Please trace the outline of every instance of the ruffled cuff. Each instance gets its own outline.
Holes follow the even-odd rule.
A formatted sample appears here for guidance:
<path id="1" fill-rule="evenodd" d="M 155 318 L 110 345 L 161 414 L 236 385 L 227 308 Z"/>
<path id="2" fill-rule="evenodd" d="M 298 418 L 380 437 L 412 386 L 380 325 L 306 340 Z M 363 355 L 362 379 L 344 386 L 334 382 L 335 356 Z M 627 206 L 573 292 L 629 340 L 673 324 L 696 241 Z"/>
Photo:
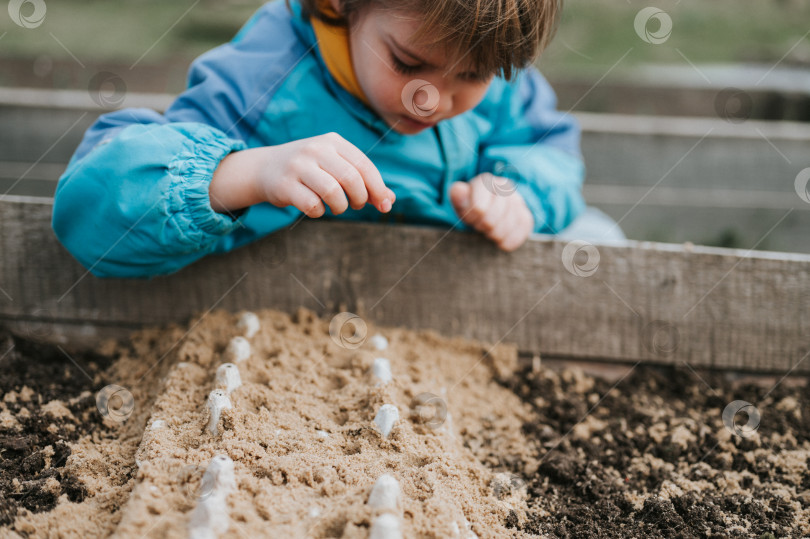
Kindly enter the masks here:
<path id="1" fill-rule="evenodd" d="M 188 145 L 168 164 L 168 173 L 173 179 L 169 193 L 169 222 L 175 229 L 179 238 L 186 243 L 200 247 L 214 243 L 219 237 L 227 234 L 242 226 L 241 221 L 247 209 L 225 214 L 215 212 L 210 205 L 209 188 L 215 170 L 223 159 L 232 152 L 246 149 L 246 144 L 242 141 L 228 138 L 223 132 L 208 126 L 201 126 L 188 132 Z"/>

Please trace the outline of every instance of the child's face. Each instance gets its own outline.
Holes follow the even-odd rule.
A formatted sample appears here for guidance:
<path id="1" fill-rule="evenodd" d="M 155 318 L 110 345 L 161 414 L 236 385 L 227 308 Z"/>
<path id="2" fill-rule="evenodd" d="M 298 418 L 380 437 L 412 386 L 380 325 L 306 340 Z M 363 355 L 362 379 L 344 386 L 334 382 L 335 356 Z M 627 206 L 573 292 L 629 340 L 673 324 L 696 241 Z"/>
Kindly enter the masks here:
<path id="1" fill-rule="evenodd" d="M 449 58 L 442 47 L 424 47 L 410 44 L 409 40 L 419 27 L 420 21 L 417 16 L 381 9 L 370 8 L 359 15 L 349 31 L 352 60 L 356 76 L 372 107 L 394 130 L 404 134 L 414 134 L 433 126 L 440 121 L 460 114 L 476 106 L 483 98 L 493 77 L 482 78 L 470 68 L 468 59 Z"/>

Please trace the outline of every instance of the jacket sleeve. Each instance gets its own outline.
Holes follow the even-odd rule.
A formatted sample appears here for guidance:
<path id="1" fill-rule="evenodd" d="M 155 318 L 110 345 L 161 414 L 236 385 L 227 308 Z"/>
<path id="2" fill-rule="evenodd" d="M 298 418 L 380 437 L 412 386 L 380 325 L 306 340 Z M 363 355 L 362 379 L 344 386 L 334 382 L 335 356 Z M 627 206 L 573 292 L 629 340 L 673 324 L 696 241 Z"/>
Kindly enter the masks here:
<path id="1" fill-rule="evenodd" d="M 535 233 L 558 233 L 584 210 L 585 204 L 581 191 L 584 175 L 584 166 L 579 147 L 580 131 L 575 119 L 571 115 L 556 110 L 556 96 L 548 83 L 536 69 L 530 68 L 523 71 L 510 83 L 506 83 L 497 91 L 501 93 L 485 106 L 496 127 L 483 141 L 480 150 L 479 173 L 489 172 L 512 179 L 535 218 Z"/>
<path id="2" fill-rule="evenodd" d="M 245 211 L 227 215 L 214 212 L 209 203 L 209 184 L 220 161 L 231 152 L 244 149 L 255 124 L 270 98 L 267 83 L 277 80 L 286 69 L 291 45 L 280 44 L 282 32 L 268 32 L 273 16 L 264 7 L 249 21 L 232 42 L 206 53 L 193 63 L 189 73 L 188 88 L 163 115 L 149 109 L 123 109 L 101 116 L 86 133 L 57 186 L 51 223 L 58 239 L 90 272 L 99 277 L 141 278 L 174 272 L 210 253 L 227 250 L 237 244 L 228 235 L 243 226 Z M 278 228 L 285 226 L 291 214 L 287 209 L 272 207 L 279 211 Z"/>

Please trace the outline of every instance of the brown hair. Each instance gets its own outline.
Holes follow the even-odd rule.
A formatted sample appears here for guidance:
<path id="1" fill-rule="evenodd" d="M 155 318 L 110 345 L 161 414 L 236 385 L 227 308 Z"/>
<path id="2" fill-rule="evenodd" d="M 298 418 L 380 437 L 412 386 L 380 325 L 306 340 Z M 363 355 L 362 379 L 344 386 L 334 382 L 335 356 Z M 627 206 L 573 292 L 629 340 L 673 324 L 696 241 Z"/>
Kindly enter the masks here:
<path id="1" fill-rule="evenodd" d="M 555 33 L 563 0 L 340 0 L 343 17 L 337 18 L 318 8 L 324 0 L 301 0 L 304 16 L 312 16 L 332 25 L 345 26 L 365 9 L 372 6 L 388 9 L 418 12 L 423 15 L 422 22 L 412 40 L 430 46 L 440 45 L 446 47 L 449 53 L 456 58 L 469 57 L 474 70 L 479 74 L 486 75 L 501 73 L 506 79 L 511 79 L 514 71 L 530 65 L 545 48 Z"/>

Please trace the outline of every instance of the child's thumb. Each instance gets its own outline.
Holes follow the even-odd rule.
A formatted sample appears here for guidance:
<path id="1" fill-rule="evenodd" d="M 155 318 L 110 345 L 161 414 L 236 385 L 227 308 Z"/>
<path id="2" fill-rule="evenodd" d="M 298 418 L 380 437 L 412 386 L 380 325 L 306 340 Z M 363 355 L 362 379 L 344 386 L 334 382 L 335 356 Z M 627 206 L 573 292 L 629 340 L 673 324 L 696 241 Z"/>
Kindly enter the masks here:
<path id="1" fill-rule="evenodd" d="M 456 212 L 461 217 L 469 206 L 470 200 L 471 187 L 468 182 L 461 181 L 457 181 L 450 187 L 450 198 Z"/>

